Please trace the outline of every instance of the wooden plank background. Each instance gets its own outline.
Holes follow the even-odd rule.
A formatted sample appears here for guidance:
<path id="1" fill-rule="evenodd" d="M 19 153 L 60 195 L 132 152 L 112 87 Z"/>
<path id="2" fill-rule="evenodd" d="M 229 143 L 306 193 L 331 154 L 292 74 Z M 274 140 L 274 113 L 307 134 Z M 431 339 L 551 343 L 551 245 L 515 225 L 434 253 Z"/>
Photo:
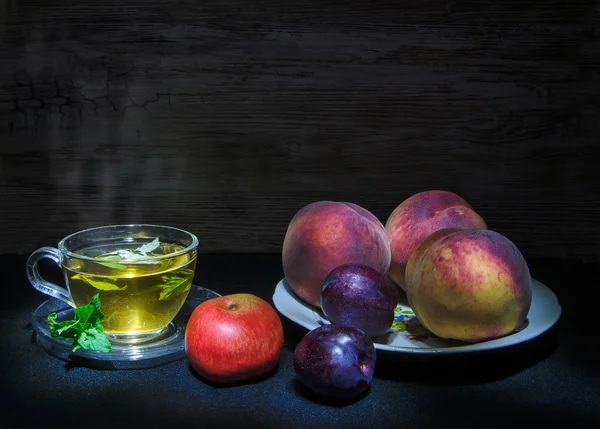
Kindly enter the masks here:
<path id="1" fill-rule="evenodd" d="M 289 219 L 305 204 L 322 199 L 352 201 L 370 210 L 384 222 L 395 206 L 411 194 L 428 189 L 448 189 L 464 196 L 495 230 L 510 237 L 528 257 L 572 258 L 600 262 L 600 1 L 419 0 L 221 1 L 109 0 L 0 0 L 0 253 L 28 253 L 41 245 L 54 245 L 62 236 L 83 228 L 119 222 L 163 223 L 186 228 L 199 235 L 201 252 L 279 252 Z"/>

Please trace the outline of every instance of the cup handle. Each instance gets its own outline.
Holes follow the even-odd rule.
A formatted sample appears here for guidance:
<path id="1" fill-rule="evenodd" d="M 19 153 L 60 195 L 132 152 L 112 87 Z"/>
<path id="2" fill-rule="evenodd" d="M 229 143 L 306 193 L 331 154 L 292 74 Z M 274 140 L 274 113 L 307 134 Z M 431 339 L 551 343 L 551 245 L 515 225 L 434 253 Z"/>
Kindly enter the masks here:
<path id="1" fill-rule="evenodd" d="M 26 266 L 27 277 L 34 288 L 43 293 L 58 299 L 66 303 L 72 307 L 76 307 L 67 289 L 45 280 L 40 275 L 37 264 L 41 259 L 46 258 L 50 259 L 56 263 L 60 268 L 61 264 L 62 256 L 58 249 L 51 247 L 42 247 L 32 253 L 28 259 Z"/>

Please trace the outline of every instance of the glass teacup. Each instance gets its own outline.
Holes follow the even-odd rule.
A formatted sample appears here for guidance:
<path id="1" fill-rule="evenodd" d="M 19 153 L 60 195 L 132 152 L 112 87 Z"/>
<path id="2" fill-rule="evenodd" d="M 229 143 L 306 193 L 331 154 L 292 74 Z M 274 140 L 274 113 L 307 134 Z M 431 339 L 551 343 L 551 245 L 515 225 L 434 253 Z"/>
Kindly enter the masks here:
<path id="1" fill-rule="evenodd" d="M 58 248 L 44 246 L 32 253 L 27 262 L 27 275 L 31 283 L 37 290 L 63 301 L 73 307 L 87 305 L 95 294 L 99 294 L 105 332 L 111 341 L 137 343 L 149 341 L 163 333 L 182 307 L 190 290 L 196 266 L 198 241 L 196 236 L 184 230 L 165 226 L 139 224 L 106 226 L 84 230 L 65 237 L 58 244 Z M 39 273 L 37 265 L 41 258 L 49 258 L 62 268 L 67 289 L 43 279 Z"/>

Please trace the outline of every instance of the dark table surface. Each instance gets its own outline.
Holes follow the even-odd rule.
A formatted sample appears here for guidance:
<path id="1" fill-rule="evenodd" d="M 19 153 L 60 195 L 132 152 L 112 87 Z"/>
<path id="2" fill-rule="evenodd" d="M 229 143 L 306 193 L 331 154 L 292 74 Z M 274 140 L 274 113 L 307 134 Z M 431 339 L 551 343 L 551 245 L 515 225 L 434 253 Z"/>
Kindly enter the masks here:
<path id="1" fill-rule="evenodd" d="M 493 352 L 431 359 L 379 358 L 369 394 L 357 401 L 339 406 L 321 402 L 306 392 L 295 379 L 292 363 L 294 347 L 307 330 L 282 317 L 285 333 L 285 345 L 278 367 L 266 378 L 229 387 L 211 386 L 194 375 L 185 358 L 152 368 L 107 370 L 61 360 L 49 355 L 36 343 L 30 322 L 31 312 L 48 298 L 30 287 L 25 275 L 25 255 L 0 256 L 0 268 L 3 274 L 3 298 L 0 302 L 0 337 L 3 343 L 0 358 L 0 428 L 40 427 L 130 428 L 159 427 L 321 427 L 325 428 L 384 427 L 402 428 L 449 427 L 547 428 L 551 427 L 600 428 L 600 366 L 596 352 L 598 307 L 592 293 L 598 266 L 581 263 L 553 260 L 529 260 L 532 276 L 548 286 L 557 294 L 564 312 L 556 326 L 545 334 L 524 344 Z M 271 303 L 275 285 L 283 277 L 279 255 L 223 254 L 200 256 L 195 283 L 225 294 L 244 291 L 254 293 Z M 60 279 L 57 268 L 42 265 L 42 272 Z"/>

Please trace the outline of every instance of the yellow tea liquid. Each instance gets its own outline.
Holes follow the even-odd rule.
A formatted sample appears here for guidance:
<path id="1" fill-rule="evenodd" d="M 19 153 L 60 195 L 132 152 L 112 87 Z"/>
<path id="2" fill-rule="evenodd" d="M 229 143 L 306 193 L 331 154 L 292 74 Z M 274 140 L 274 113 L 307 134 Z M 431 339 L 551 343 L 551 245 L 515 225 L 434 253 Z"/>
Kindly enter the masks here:
<path id="1" fill-rule="evenodd" d="M 138 259 L 126 258 L 127 254 L 116 254 L 123 251 L 136 251 L 144 242 L 105 245 L 78 251 L 76 253 L 94 258 L 93 260 L 70 258 L 63 262 L 63 270 L 72 299 L 77 306 L 87 305 L 94 294 L 98 293 L 104 317 L 102 323 L 107 334 L 115 336 L 143 335 L 161 331 L 178 313 L 187 297 L 193 280 L 196 261 L 196 251 L 160 259 L 160 256 L 183 250 L 183 247 L 167 243 L 161 243 L 149 253 L 138 255 Z"/>

